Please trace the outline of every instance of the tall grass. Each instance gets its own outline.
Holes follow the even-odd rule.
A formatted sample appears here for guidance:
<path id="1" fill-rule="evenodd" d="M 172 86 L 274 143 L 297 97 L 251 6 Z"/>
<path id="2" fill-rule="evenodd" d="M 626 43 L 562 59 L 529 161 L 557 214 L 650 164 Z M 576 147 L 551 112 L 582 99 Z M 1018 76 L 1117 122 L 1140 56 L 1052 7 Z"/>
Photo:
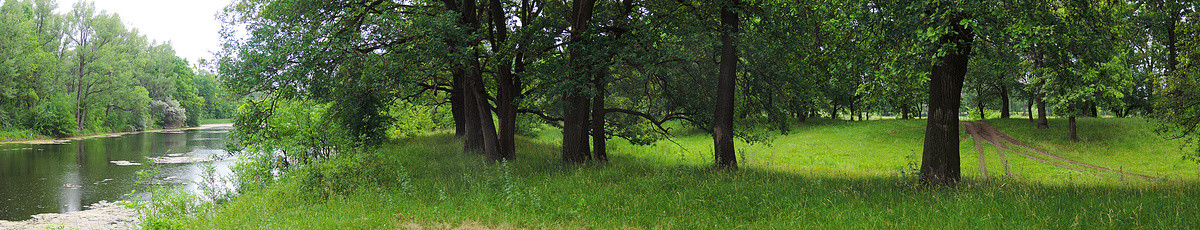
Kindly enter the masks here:
<path id="1" fill-rule="evenodd" d="M 914 185 L 911 172 L 919 156 L 924 121 L 882 121 L 858 122 L 819 121 L 799 126 L 790 134 L 756 145 L 739 144 L 739 153 L 745 156 L 742 170 L 726 171 L 709 168 L 711 139 L 697 132 L 651 146 L 634 146 L 614 140 L 610 164 L 562 165 L 551 129 L 536 139 L 518 138 L 518 160 L 497 164 L 484 164 L 482 156 L 460 153 L 461 143 L 451 134 L 435 134 L 395 140 L 376 150 L 360 154 L 340 156 L 324 163 L 295 170 L 274 184 L 245 194 L 212 212 L 195 214 L 184 226 L 191 228 L 256 229 L 341 229 L 478 226 L 508 228 L 660 228 L 672 229 L 919 228 L 955 229 L 972 228 L 1200 228 L 1196 180 L 1147 183 L 1117 183 L 1100 177 L 1086 180 L 1034 177 L 982 180 L 970 170 L 977 168 L 972 140 L 963 139 L 964 182 L 956 188 L 928 188 Z M 1003 132 L 1011 128 L 1004 123 L 1018 121 L 993 121 Z M 1087 149 L 1079 144 L 1067 147 L 1085 154 Z M 1013 131 L 1014 138 L 1031 138 L 1019 131 Z M 1098 145 L 1111 143 L 1094 141 L 1085 143 Z M 1141 125 L 1136 120 L 1123 125 Z"/>

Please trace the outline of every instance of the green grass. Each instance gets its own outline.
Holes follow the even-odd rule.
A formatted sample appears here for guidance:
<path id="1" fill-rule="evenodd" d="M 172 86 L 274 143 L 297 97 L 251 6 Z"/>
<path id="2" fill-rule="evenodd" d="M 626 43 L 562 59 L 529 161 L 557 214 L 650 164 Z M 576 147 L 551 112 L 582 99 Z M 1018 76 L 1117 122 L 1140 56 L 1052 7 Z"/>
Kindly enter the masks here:
<path id="1" fill-rule="evenodd" d="M 30 140 L 38 139 L 42 139 L 47 138 L 33 130 L 25 129 L 5 129 L 0 131 L 0 141 Z"/>
<path id="2" fill-rule="evenodd" d="M 1063 131 L 1055 120 L 1050 131 L 1020 129 L 1027 124 L 1015 119 L 987 121 L 1018 139 L 1077 160 L 1113 165 L 1129 163 L 1130 170 L 1173 169 L 1160 172 L 1179 178 L 1165 182 L 1147 183 L 1101 176 L 1052 176 L 1056 169 L 1024 161 L 1012 153 L 1008 157 L 1018 178 L 980 179 L 973 139 L 964 138 L 961 147 L 965 181 L 956 188 L 926 188 L 914 185 L 911 171 L 919 159 L 924 120 L 848 122 L 822 120 L 797 125 L 790 135 L 778 136 L 758 145 L 738 144 L 742 171 L 723 171 L 710 168 L 711 137 L 697 131 L 651 146 L 635 146 L 613 140 L 610 165 L 563 165 L 559 162 L 556 130 L 544 130 L 538 139 L 518 138 L 518 160 L 503 164 L 487 165 L 480 156 L 460 153 L 460 143 L 451 134 L 434 134 L 395 140 L 374 152 L 338 157 L 325 163 L 294 171 L 272 186 L 249 192 L 211 213 L 202 213 L 187 222 L 193 228 L 341 229 L 479 226 L 509 228 L 605 228 L 726 229 L 865 228 L 872 229 L 921 228 L 954 229 L 977 228 L 1152 228 L 1187 229 L 1200 227 L 1196 163 L 1183 161 L 1161 141 L 1135 145 L 1124 142 L 1156 140 L 1142 130 L 1150 124 L 1134 119 L 1081 119 L 1081 133 L 1096 132 L 1079 144 L 1053 140 Z M 986 146 L 992 176 L 1002 172 L 993 147 Z M 1144 133 L 1114 137 L 1135 132 Z"/>
<path id="3" fill-rule="evenodd" d="M 201 119 L 200 122 L 201 125 L 214 124 L 227 124 L 232 123 L 231 119 Z"/>

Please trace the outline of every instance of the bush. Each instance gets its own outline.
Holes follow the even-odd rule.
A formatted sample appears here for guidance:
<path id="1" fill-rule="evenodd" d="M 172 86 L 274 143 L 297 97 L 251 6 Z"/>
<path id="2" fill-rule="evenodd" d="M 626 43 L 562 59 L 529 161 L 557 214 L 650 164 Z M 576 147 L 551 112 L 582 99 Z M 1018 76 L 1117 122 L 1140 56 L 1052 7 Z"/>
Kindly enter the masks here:
<path id="1" fill-rule="evenodd" d="M 151 110 L 155 117 L 155 122 L 159 127 L 166 128 L 175 128 L 184 126 L 187 122 L 189 118 L 185 108 L 180 103 L 180 102 L 171 98 L 168 98 L 164 100 L 155 100 L 151 102 Z"/>
<path id="2" fill-rule="evenodd" d="M 27 120 L 27 126 L 44 135 L 61 138 L 71 135 L 77 127 L 73 116 L 71 99 L 67 96 L 62 94 L 58 94 L 50 97 L 45 101 L 37 105 L 32 112 Z"/>

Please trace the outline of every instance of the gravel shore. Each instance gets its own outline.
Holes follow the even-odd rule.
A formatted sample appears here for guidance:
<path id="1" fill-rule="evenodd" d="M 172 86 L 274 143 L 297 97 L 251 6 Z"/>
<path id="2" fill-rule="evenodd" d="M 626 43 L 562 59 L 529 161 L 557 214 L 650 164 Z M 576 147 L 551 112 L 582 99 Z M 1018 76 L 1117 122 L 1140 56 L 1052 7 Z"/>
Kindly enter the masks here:
<path id="1" fill-rule="evenodd" d="M 101 201 L 101 202 L 91 205 L 88 210 L 64 213 L 47 213 L 32 215 L 33 219 L 22 221 L 6 221 L 0 220 L 0 229 L 78 229 L 82 230 L 103 229 L 137 229 L 140 222 L 137 216 L 137 211 L 113 202 Z"/>

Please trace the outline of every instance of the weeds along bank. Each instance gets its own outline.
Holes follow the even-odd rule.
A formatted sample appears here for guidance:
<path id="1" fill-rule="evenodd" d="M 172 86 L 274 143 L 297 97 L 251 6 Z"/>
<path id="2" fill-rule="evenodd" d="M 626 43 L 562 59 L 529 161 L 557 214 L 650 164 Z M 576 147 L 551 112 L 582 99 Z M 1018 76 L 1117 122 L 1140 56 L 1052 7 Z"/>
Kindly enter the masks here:
<path id="1" fill-rule="evenodd" d="M 746 147 L 747 158 L 761 158 L 740 171 L 711 170 L 701 135 L 683 135 L 674 142 L 642 147 L 615 143 L 610 165 L 561 165 L 551 131 L 543 131 L 541 137 L 518 139 L 518 160 L 499 164 L 485 164 L 480 156 L 459 153 L 461 144 L 452 134 L 431 134 L 395 139 L 374 150 L 336 156 L 324 162 L 295 168 L 275 180 L 260 180 L 235 199 L 213 206 L 187 207 L 185 199 L 165 200 L 181 210 L 164 210 L 146 218 L 146 227 L 189 228 L 397 228 L 417 226 L 468 226 L 542 228 L 668 228 L 703 229 L 756 228 L 923 228 L 1197 228 L 1194 217 L 1200 215 L 1196 177 L 1151 183 L 1119 180 L 1103 176 L 1054 179 L 1034 176 L 983 180 L 968 172 L 974 151 L 962 151 L 967 182 L 955 188 L 922 188 L 910 183 L 916 179 L 905 169 L 910 152 L 920 146 L 920 128 L 916 121 L 883 121 L 851 123 L 829 121 L 800 126 L 791 134 L 772 139 L 772 147 Z M 1058 146 L 1065 154 L 1099 147 L 1081 145 L 1102 143 L 1100 134 L 1078 146 Z M 1109 147 L 1109 154 L 1116 156 L 1122 147 L 1148 155 L 1161 154 L 1138 146 Z M 1113 125 L 1149 125 L 1138 120 L 1114 119 Z M 1033 163 L 1026 169 L 1013 169 L 1026 175 L 1037 175 Z M 990 121 L 1006 131 L 1005 122 L 1020 124 L 1015 120 Z M 1012 130 L 1014 138 L 1035 138 Z M 972 141 L 964 139 L 964 150 L 971 150 Z M 771 158 L 768 149 L 778 153 Z"/>

